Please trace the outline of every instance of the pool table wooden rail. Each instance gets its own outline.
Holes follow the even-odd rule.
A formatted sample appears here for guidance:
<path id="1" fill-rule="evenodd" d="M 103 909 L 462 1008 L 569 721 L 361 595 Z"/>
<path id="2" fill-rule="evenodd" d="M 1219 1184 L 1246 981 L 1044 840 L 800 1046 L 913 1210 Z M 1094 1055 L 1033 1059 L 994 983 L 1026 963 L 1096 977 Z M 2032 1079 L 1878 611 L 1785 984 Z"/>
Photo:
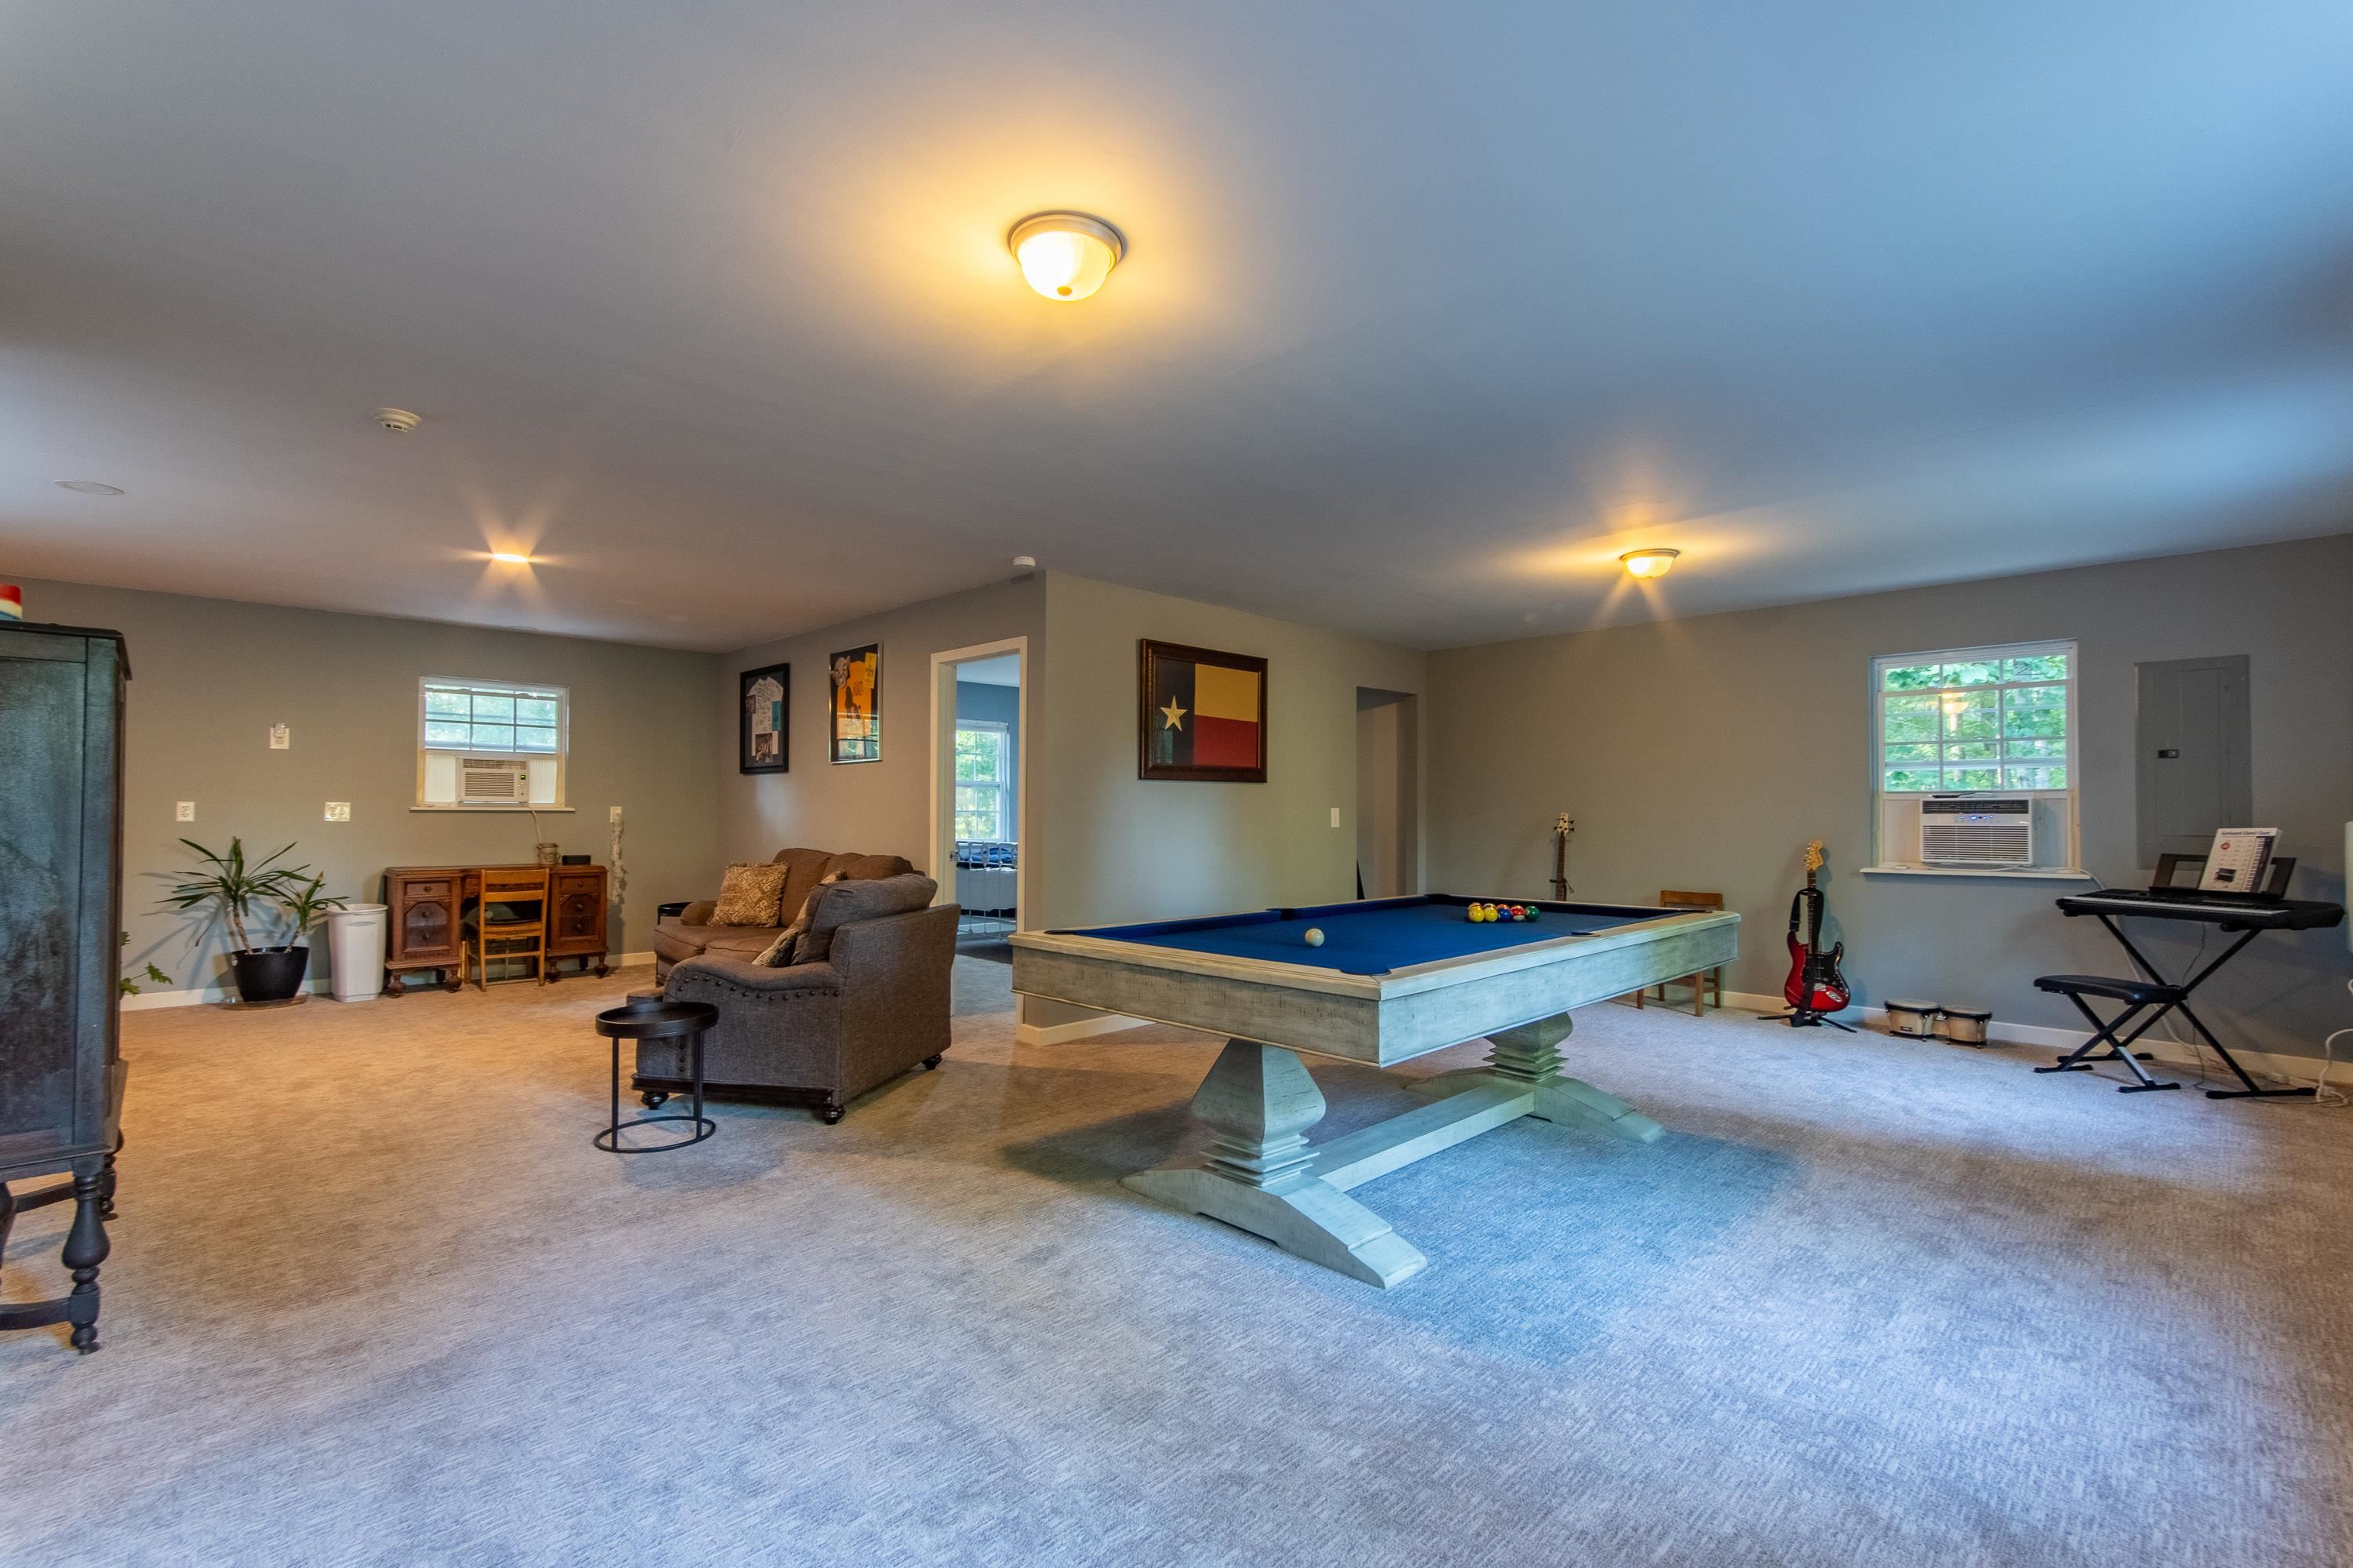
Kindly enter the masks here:
<path id="1" fill-rule="evenodd" d="M 1661 911 L 1658 918 L 1588 934 L 1565 934 L 1463 960 L 1442 960 L 1374 975 L 1352 975 L 1310 966 L 1164 947 L 1070 931 L 1013 933 L 1013 990 L 1086 1007 L 1332 1058 L 1386 1067 L 1735 960 L 1740 916 L 1731 911 Z"/>

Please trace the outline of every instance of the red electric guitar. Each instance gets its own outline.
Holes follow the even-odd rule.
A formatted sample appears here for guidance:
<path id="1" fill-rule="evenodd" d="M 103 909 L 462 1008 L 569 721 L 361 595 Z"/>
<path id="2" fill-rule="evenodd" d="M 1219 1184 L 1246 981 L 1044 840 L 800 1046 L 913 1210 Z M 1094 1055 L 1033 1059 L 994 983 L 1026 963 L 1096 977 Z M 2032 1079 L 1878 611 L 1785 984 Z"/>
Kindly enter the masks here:
<path id="1" fill-rule="evenodd" d="M 1820 1021 L 1820 1016 L 1837 1012 L 1850 1005 L 1851 991 L 1838 967 L 1844 952 L 1842 941 L 1826 952 L 1820 947 L 1825 898 L 1817 884 L 1817 872 L 1824 863 L 1820 839 L 1808 844 L 1805 858 L 1806 886 L 1792 897 L 1787 939 L 1792 967 L 1784 987 L 1784 999 L 1794 1011 L 1790 1017 L 1793 1026 Z M 1803 942 L 1800 938 L 1801 917 L 1807 930 Z"/>

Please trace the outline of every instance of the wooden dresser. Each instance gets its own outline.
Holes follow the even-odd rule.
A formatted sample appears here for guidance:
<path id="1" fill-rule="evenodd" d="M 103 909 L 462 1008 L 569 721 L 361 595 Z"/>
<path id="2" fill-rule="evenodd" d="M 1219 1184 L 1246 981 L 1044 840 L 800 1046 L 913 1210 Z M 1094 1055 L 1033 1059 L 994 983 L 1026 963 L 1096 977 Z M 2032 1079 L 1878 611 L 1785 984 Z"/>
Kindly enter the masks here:
<path id="1" fill-rule="evenodd" d="M 71 1346 L 85 1352 L 98 1348 L 99 1270 L 110 1249 L 103 1222 L 111 1217 L 124 1068 L 118 1045 L 121 863 L 123 722 L 128 667 L 119 632 L 0 621 L 0 713 L 7 738 L 0 751 L 0 1242 L 16 1211 L 70 1200 L 76 1211 L 59 1257 L 74 1280 L 69 1295 L 51 1300 L 0 1302 L 0 1330 L 69 1324 Z M 54 1173 L 69 1173 L 71 1180 L 34 1192 L 10 1193 L 7 1184 Z"/>
<path id="2" fill-rule="evenodd" d="M 396 867 L 386 869 L 383 897 L 387 908 L 386 992 L 395 996 L 405 994 L 405 976 L 427 970 L 438 972 L 443 990 L 455 992 L 462 983 L 461 936 L 466 911 L 479 900 L 481 871 L 487 868 L 533 868 L 530 863 L 509 863 L 500 867 Z M 545 978 L 550 984 L 560 977 L 560 960 L 580 960 L 576 972 L 607 975 L 607 871 L 603 866 L 552 867 Z"/>

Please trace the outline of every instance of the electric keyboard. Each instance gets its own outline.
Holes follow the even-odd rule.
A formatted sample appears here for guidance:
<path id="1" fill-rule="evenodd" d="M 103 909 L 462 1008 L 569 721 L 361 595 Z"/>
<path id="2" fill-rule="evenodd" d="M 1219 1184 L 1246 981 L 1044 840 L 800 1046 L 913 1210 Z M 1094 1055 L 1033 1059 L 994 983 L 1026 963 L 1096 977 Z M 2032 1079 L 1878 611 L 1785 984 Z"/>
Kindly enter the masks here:
<path id="1" fill-rule="evenodd" d="M 2113 889 L 2059 897 L 2057 906 L 2067 915 L 2126 915 L 2204 922 L 2242 930 L 2299 930 L 2329 928 L 2343 922 L 2344 907 L 2321 901 L 2217 894 L 2160 888 L 2152 889 Z"/>

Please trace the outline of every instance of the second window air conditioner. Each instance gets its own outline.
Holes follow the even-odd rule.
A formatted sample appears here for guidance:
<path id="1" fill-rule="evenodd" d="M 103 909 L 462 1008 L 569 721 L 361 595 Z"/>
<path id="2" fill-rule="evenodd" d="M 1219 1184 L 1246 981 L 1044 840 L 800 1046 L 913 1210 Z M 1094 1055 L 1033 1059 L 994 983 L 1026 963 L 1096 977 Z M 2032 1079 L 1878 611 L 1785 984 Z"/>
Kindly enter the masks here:
<path id="1" fill-rule="evenodd" d="M 528 804 L 530 799 L 529 763 L 522 761 L 468 757 L 460 762 L 459 798 L 462 804 Z"/>

